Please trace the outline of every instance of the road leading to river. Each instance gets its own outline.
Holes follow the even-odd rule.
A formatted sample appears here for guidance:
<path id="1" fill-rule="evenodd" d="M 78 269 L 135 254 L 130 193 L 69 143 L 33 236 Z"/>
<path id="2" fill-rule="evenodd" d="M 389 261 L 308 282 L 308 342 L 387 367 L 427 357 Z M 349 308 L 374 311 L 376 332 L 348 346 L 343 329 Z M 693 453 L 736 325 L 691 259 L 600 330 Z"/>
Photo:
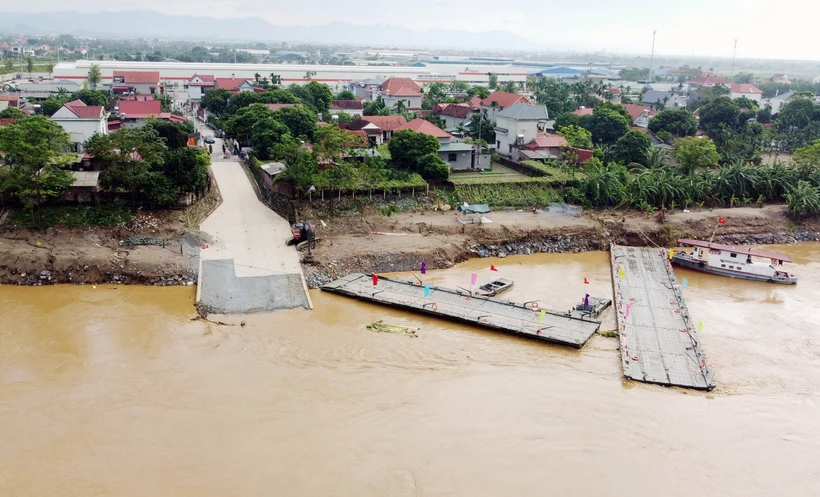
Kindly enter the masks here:
<path id="1" fill-rule="evenodd" d="M 200 229 L 212 236 L 213 242 L 203 246 L 199 281 L 198 302 L 211 313 L 230 314 L 242 314 L 300 307 L 310 308 L 310 302 L 304 283 L 298 255 L 294 247 L 285 246 L 285 241 L 292 235 L 288 222 L 259 201 L 242 166 L 234 160 L 216 160 L 211 167 L 223 198 L 222 204 L 202 224 Z"/>

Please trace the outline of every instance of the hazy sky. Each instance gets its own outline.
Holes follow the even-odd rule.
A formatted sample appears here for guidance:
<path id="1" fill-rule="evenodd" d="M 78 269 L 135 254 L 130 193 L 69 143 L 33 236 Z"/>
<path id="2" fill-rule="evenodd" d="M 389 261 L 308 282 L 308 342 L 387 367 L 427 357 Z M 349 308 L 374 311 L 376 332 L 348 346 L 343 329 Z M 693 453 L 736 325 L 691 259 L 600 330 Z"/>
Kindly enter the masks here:
<path id="1" fill-rule="evenodd" d="M 149 9 L 171 14 L 193 14 L 219 18 L 259 16 L 275 24 L 314 25 L 337 21 L 359 24 L 400 24 L 418 30 L 437 28 L 471 31 L 506 30 L 534 40 L 551 49 L 604 50 L 608 52 L 649 53 L 651 49 L 652 31 L 657 28 L 656 54 L 732 56 L 733 39 L 738 38 L 737 57 L 763 58 L 820 59 L 820 47 L 816 44 L 820 3 L 816 0 L 795 0 L 784 2 L 756 0 L 688 0 L 684 2 L 621 0 L 524 0 L 510 1 L 488 0 L 453 1 L 432 0 L 357 2 L 330 0 L 285 1 L 281 0 L 143 0 L 139 4 L 103 3 L 98 0 L 75 0 L 70 3 L 54 0 L 29 0 L 25 2 L 7 2 L 0 10 L 24 12 L 71 10 L 87 11 Z"/>

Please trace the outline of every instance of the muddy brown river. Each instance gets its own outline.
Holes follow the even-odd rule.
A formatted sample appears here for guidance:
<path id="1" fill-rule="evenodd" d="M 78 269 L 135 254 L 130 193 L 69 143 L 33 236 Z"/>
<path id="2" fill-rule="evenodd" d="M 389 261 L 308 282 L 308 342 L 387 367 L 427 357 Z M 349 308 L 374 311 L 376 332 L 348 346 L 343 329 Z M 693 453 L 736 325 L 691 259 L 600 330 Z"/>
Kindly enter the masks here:
<path id="1" fill-rule="evenodd" d="M 552 496 L 745 496 L 820 496 L 820 243 L 766 248 L 791 254 L 801 282 L 793 287 L 734 280 L 676 269 L 690 283 L 684 293 L 694 319 L 705 323 L 700 337 L 719 385 L 711 394 L 628 382 L 621 375 L 617 339 L 595 336 L 581 352 L 407 314 L 314 291 L 315 311 L 296 310 L 239 318 L 214 318 L 247 326 L 223 326 L 191 320 L 194 289 L 108 286 L 0 287 L 0 496 Z M 427 273 L 428 282 L 468 287 L 471 271 L 487 281 L 491 262 L 516 285 L 507 296 L 514 300 L 538 299 L 556 309 L 568 309 L 588 289 L 592 295 L 612 296 L 607 253 L 603 252 L 474 260 L 450 270 Z M 367 331 L 365 325 L 377 320 L 420 328 L 417 338 Z M 602 329 L 614 328 L 614 315 L 609 309 Z"/>

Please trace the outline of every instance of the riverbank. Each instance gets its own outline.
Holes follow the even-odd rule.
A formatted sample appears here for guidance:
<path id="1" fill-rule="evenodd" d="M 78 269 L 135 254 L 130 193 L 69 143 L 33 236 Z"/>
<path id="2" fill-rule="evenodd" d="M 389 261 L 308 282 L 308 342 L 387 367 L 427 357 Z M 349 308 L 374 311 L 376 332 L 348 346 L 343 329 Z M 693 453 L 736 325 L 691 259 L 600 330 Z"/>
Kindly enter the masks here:
<path id="1" fill-rule="evenodd" d="M 303 263 L 306 281 L 311 288 L 316 288 L 327 282 L 354 272 L 371 272 L 382 273 L 418 270 L 424 261 L 429 269 L 444 269 L 474 257 L 501 257 L 539 253 L 574 253 L 595 250 L 607 250 L 611 243 L 640 246 L 650 245 L 673 246 L 678 238 L 710 239 L 720 217 L 726 220 L 726 225 L 720 225 L 715 236 L 716 242 L 743 245 L 820 241 L 820 223 L 815 221 L 795 225 L 787 219 L 784 205 L 760 208 L 716 209 L 668 214 L 664 223 L 659 223 L 656 217 L 639 213 L 589 212 L 574 214 L 564 211 L 495 211 L 483 216 L 492 222 L 480 222 L 481 216 L 466 216 L 450 211 L 431 211 L 393 214 L 389 217 L 378 214 L 354 214 L 326 220 L 327 226 L 318 225 L 317 234 L 321 241 L 313 253 L 313 263 Z M 321 210 L 302 210 L 303 217 L 314 220 L 323 219 Z M 459 219 L 476 219 L 476 224 L 462 224 Z"/>
<path id="2" fill-rule="evenodd" d="M 202 220 L 220 204 L 221 198 L 215 184 L 208 194 L 184 211 L 161 211 L 139 212 L 122 226 L 112 227 L 63 228 L 57 227 L 44 230 L 32 230 L 11 226 L 0 226 L 0 284 L 36 286 L 61 283 L 80 284 L 132 284 L 162 286 L 193 285 L 197 282 L 200 249 L 209 236 L 196 230 Z"/>
<path id="3" fill-rule="evenodd" d="M 418 270 L 423 261 L 429 269 L 444 269 L 471 258 L 546 253 L 572 253 L 606 249 L 611 244 L 672 246 L 679 237 L 710 239 L 720 216 L 728 221 L 717 230 L 715 241 L 739 245 L 786 243 L 820 240 L 820 221 L 792 224 L 786 217 L 784 206 L 751 207 L 668 213 L 663 225 L 653 216 L 632 212 L 577 212 L 557 210 L 531 211 L 499 210 L 483 216 L 488 222 L 480 222 L 482 216 L 465 216 L 451 211 L 431 210 L 395 213 L 388 217 L 375 210 L 368 212 L 351 211 L 331 217 L 317 201 L 312 208 L 303 205 L 300 216 L 317 224 L 317 236 L 321 239 L 313 253 L 313 263 L 302 263 L 306 282 L 311 289 L 353 272 L 387 273 Z M 217 191 L 215 198 L 185 212 L 163 212 L 141 213 L 124 226 L 115 228 L 53 229 L 37 231 L 5 227 L 0 229 L 0 284 L 24 285 L 113 283 L 165 286 L 196 284 L 200 249 L 209 242 L 208 235 L 187 227 L 195 227 L 219 202 Z M 458 218 L 475 220 L 476 224 L 461 224 Z"/>

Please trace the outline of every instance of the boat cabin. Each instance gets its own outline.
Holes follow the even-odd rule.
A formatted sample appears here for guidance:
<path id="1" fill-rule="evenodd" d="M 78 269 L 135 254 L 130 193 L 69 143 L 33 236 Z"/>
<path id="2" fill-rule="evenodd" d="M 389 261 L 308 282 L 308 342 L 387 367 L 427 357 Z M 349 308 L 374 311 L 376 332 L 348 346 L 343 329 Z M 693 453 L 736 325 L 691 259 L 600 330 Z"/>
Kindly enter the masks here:
<path id="1" fill-rule="evenodd" d="M 783 269 L 783 262 L 791 262 L 791 257 L 787 255 L 762 251 L 751 248 L 745 248 L 695 240 L 683 239 L 678 242 L 683 245 L 693 246 L 694 250 L 691 255 L 683 253 L 675 254 L 672 262 L 695 269 L 727 276 L 766 281 L 789 280 L 797 280 Z"/>

